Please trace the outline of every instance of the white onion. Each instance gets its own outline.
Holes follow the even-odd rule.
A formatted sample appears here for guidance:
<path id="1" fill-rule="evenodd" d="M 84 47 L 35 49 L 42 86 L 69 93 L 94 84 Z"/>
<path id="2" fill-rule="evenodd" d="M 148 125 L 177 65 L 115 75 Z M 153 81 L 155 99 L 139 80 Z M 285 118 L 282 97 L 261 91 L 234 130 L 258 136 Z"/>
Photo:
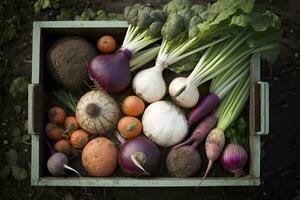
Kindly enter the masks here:
<path id="1" fill-rule="evenodd" d="M 183 77 L 180 77 L 176 78 L 170 83 L 169 88 L 169 93 L 172 98 L 176 104 L 184 108 L 191 108 L 195 106 L 199 100 L 199 92 L 197 88 L 187 82 L 187 78 Z M 186 86 L 185 90 L 179 95 L 176 97 L 175 97 L 178 91 L 184 87 L 185 86 Z"/>
<path id="2" fill-rule="evenodd" d="M 132 84 L 133 89 L 136 95 L 140 97 L 145 101 L 149 103 L 152 103 L 161 100 L 164 96 L 166 92 L 166 85 L 162 75 L 162 72 L 163 68 L 158 66 L 154 66 L 154 67 L 140 71 L 134 78 Z"/>
<path id="3" fill-rule="evenodd" d="M 178 107 L 169 102 L 165 101 L 159 101 L 149 105 L 146 109 L 143 115 L 142 121 L 144 134 L 151 140 L 159 146 L 168 147 L 172 146 L 178 143 L 184 139 L 187 134 L 188 130 L 187 125 L 187 121 L 185 116 Z"/>

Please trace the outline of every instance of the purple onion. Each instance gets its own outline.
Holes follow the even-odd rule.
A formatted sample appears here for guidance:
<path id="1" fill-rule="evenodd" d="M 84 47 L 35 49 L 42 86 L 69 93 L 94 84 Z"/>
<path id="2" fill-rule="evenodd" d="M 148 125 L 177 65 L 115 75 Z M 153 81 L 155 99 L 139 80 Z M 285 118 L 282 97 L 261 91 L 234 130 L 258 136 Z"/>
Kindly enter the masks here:
<path id="1" fill-rule="evenodd" d="M 235 174 L 235 177 L 239 177 L 243 175 L 242 170 L 246 164 L 248 160 L 248 155 L 246 151 L 241 145 L 237 144 L 228 144 L 225 148 L 222 154 L 220 159 L 222 167 L 227 171 L 228 171 Z"/>
<path id="2" fill-rule="evenodd" d="M 201 157 L 199 153 L 195 147 L 199 144 L 195 143 L 194 144 L 196 145 L 192 145 L 182 146 L 178 148 L 174 149 L 172 149 L 169 153 L 167 157 L 166 162 L 167 169 L 170 175 L 176 177 L 189 177 L 193 175 L 200 169 L 201 163 Z"/>
<path id="3" fill-rule="evenodd" d="M 127 141 L 118 137 L 121 143 L 118 159 L 119 164 L 122 170 L 127 173 L 134 176 L 147 175 L 151 174 L 157 171 L 160 161 L 160 152 L 156 145 L 152 142 L 146 138 L 141 136 L 135 138 Z"/>
<path id="4" fill-rule="evenodd" d="M 125 49 L 120 49 L 113 54 L 101 55 L 97 56 L 93 58 L 90 62 L 88 66 L 88 71 L 90 79 L 94 81 L 96 85 L 100 85 L 102 88 L 110 93 L 118 93 L 124 90 L 129 86 L 131 79 L 131 73 L 129 67 L 129 60 L 133 54 L 129 50 Z"/>

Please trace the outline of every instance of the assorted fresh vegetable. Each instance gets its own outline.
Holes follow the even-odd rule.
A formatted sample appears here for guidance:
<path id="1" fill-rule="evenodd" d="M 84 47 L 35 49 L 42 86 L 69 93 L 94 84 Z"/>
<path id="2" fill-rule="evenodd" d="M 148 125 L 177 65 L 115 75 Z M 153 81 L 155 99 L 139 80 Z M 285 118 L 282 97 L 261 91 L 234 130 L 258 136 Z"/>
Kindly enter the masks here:
<path id="1" fill-rule="evenodd" d="M 279 37 L 280 33 L 279 28 L 279 21 L 277 16 L 255 4 L 253 0 L 244 0 L 240 1 L 226 0 L 218 0 L 208 8 L 207 12 L 208 16 L 207 20 L 198 26 L 200 33 L 208 30 L 211 31 L 215 31 L 214 29 L 223 28 L 222 35 L 228 36 L 227 39 L 207 49 L 190 75 L 186 78 L 178 77 L 169 85 L 169 93 L 176 102 L 183 107 L 189 108 L 195 106 L 198 101 L 199 95 L 197 87 L 218 75 L 234 67 L 237 70 L 247 62 L 249 62 L 252 54 L 254 53 L 261 52 L 263 56 L 261 57 L 270 60 L 276 58 L 279 46 Z M 215 9 L 219 9 L 217 13 Z"/>
<path id="2" fill-rule="evenodd" d="M 126 7 L 124 11 L 124 16 L 129 25 L 122 45 L 114 54 L 102 55 L 97 56 L 90 61 L 88 68 L 89 76 L 96 84 L 101 86 L 102 88 L 111 93 L 118 93 L 126 89 L 130 85 L 131 77 L 131 73 L 129 65 L 129 60 L 139 51 L 152 44 L 160 39 L 160 32 L 165 20 L 163 12 L 159 9 L 155 10 L 149 7 L 139 4 L 134 4 L 136 5 Z M 150 51 L 147 52 L 155 55 L 157 51 Z M 139 60 L 141 59 L 137 58 L 135 59 Z"/>
<path id="3" fill-rule="evenodd" d="M 158 56 L 157 55 L 155 66 L 151 68 L 143 70 L 136 75 L 133 80 L 132 86 L 135 93 L 149 103 L 161 100 L 164 96 L 166 92 L 166 85 L 162 75 L 162 71 L 171 65 L 186 58 L 188 63 L 192 63 L 195 61 L 187 59 L 188 56 L 215 45 L 229 37 L 230 36 L 219 36 L 218 30 L 214 31 L 205 26 L 205 29 L 199 28 L 211 17 L 205 7 L 201 5 L 192 5 L 189 0 L 172 0 L 163 7 L 164 14 L 168 17 L 161 31 L 161 34 L 163 38 Z M 208 9 L 215 6 L 211 5 Z M 219 26 L 215 26 L 216 30 Z M 215 7 L 215 11 L 218 12 L 218 11 Z M 187 69 L 189 64 L 186 64 Z"/>
<path id="4" fill-rule="evenodd" d="M 199 176 L 202 162 L 207 157 L 208 165 L 201 182 L 207 177 L 215 161 L 220 158 L 222 168 L 237 177 L 244 176 L 243 168 L 248 164 L 248 140 L 246 121 L 241 118 L 237 119 L 243 110 L 249 98 L 250 88 L 250 60 L 252 55 L 259 52 L 263 58 L 270 62 L 274 61 L 279 52 L 280 22 L 276 15 L 255 4 L 253 0 L 219 0 L 207 5 L 192 4 L 189 0 L 172 0 L 160 9 L 155 9 L 139 4 L 126 7 L 123 15 L 129 24 L 122 45 L 118 45 L 119 38 L 102 32 L 100 38 L 89 38 L 89 41 L 80 37 L 64 37 L 50 45 L 46 60 L 48 70 L 54 81 L 60 85 L 52 92 L 62 105 L 48 109 L 47 121 L 43 138 L 49 154 L 47 165 L 49 173 L 54 176 L 64 176 L 67 168 L 80 175 L 77 171 L 68 166 L 68 161 L 81 155 L 81 164 L 88 175 L 99 177 L 112 176 L 118 167 L 124 174 L 135 177 L 153 175 L 167 169 L 169 175 L 175 177 L 184 177 Z M 163 69 L 169 69 L 177 74 L 168 86 L 169 95 L 165 99 L 167 87 L 163 73 Z M 204 83 L 209 83 L 209 92 L 205 95 L 200 95 L 198 87 Z M 82 86 L 88 84 L 88 76 L 96 85 L 89 90 Z M 200 154 L 199 147 L 204 140 L 206 157 Z M 156 58 L 154 67 L 146 68 L 152 65 L 145 65 Z M 190 72 L 189 76 L 184 78 L 182 72 Z M 94 41 L 99 53 L 89 42 Z M 127 89 L 133 76 L 132 89 Z M 135 74 L 131 72 L 143 68 Z"/>
<path id="5" fill-rule="evenodd" d="M 250 82 L 249 77 L 239 80 L 231 91 L 223 100 L 220 104 L 216 112 L 216 116 L 218 116 L 218 121 L 217 125 L 208 135 L 206 139 L 205 146 L 206 155 L 209 162 L 203 179 L 207 176 L 210 171 L 212 167 L 214 162 L 218 159 L 222 152 L 225 144 L 225 136 L 224 131 L 232 124 L 242 111 L 246 103 L 247 103 L 250 91 Z"/>

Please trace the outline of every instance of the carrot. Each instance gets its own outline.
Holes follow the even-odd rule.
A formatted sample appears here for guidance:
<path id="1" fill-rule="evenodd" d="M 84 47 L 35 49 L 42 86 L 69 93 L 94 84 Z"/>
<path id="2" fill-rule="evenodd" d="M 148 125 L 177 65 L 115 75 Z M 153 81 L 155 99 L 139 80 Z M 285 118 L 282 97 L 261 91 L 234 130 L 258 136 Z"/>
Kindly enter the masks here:
<path id="1" fill-rule="evenodd" d="M 66 155 L 70 155 L 71 148 L 71 144 L 66 140 L 64 139 L 60 139 L 62 140 L 57 141 L 54 146 L 54 149 L 58 152 L 64 153 Z"/>
<path id="2" fill-rule="evenodd" d="M 60 124 L 60 125 L 64 124 L 64 123 L 66 116 L 65 110 L 62 108 L 57 106 L 52 108 L 51 108 L 48 113 L 48 117 L 49 121 L 55 124 Z"/>
<path id="3" fill-rule="evenodd" d="M 74 116 L 70 116 L 66 118 L 65 122 L 64 126 L 65 124 L 65 129 L 70 132 L 74 131 L 79 129 L 79 124 L 77 120 Z"/>
<path id="4" fill-rule="evenodd" d="M 118 122 L 118 129 L 121 133 L 126 139 L 130 139 L 133 138 L 137 136 L 141 133 L 142 129 L 142 124 L 140 120 L 134 117 L 128 116 L 124 117 Z"/>
<path id="5" fill-rule="evenodd" d="M 116 42 L 115 40 L 112 36 L 108 35 L 103 35 L 105 36 L 100 37 L 97 42 L 97 47 L 99 51 L 106 54 L 107 53 L 112 53 L 116 48 Z"/>
<path id="6" fill-rule="evenodd" d="M 79 129 L 81 130 L 77 130 L 75 131 L 71 134 L 70 141 L 71 143 L 74 148 L 82 149 L 88 142 L 89 141 L 87 132 L 83 130 Z"/>
<path id="7" fill-rule="evenodd" d="M 123 113 L 129 116 L 137 116 L 141 115 L 144 111 L 145 107 L 143 100 L 136 96 L 129 96 L 125 98 L 122 104 L 122 109 Z"/>
<path id="8" fill-rule="evenodd" d="M 48 138 L 52 141 L 57 141 L 61 139 L 63 139 L 63 130 L 55 124 L 53 123 L 48 123 L 45 128 L 45 133 L 47 137 Z"/>

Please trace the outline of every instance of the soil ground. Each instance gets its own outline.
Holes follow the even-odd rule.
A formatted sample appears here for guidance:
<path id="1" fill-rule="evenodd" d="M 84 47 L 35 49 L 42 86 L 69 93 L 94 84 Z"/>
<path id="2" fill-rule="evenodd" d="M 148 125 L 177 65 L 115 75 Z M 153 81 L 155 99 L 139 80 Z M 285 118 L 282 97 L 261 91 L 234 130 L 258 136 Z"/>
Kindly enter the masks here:
<path id="1" fill-rule="evenodd" d="M 25 123 L 27 118 L 27 99 L 17 100 L 8 92 L 12 80 L 21 75 L 30 81 L 31 75 L 31 42 L 32 22 L 40 20 L 55 20 L 55 16 L 59 13 L 60 8 L 72 9 L 71 17 L 81 13 L 87 6 L 96 9 L 102 9 L 108 12 L 121 13 L 126 5 L 138 2 L 148 3 L 154 6 L 167 2 L 163 0 L 144 1 L 132 0 L 109 1 L 105 0 L 76 1 L 59 0 L 59 7 L 42 10 L 40 15 L 35 15 L 33 8 L 34 1 L 18 0 L 0 0 L 0 7 L 0 117 L 0 170 L 5 164 L 4 153 L 13 148 L 17 150 L 19 155 L 19 165 L 26 169 L 29 177 L 22 181 L 15 180 L 12 176 L 0 181 L 0 199 L 95 199 L 106 199 L 110 200 L 119 199 L 206 199 L 223 200 L 228 199 L 233 200 L 244 199 L 242 200 L 259 199 L 282 200 L 289 199 L 300 200 L 300 136 L 297 127 L 299 122 L 300 104 L 300 13 L 300 0 L 290 0 L 282 1 L 278 0 L 258 1 L 265 5 L 282 18 L 283 35 L 281 56 L 276 63 L 270 66 L 265 64 L 263 72 L 263 79 L 270 82 L 270 119 L 271 129 L 270 134 L 262 138 L 262 176 L 263 184 L 259 187 L 233 187 L 201 188 L 197 190 L 192 188 L 90 188 L 86 190 L 82 188 L 54 187 L 31 187 L 29 179 L 30 173 L 30 144 L 21 142 L 17 145 L 12 144 L 12 129 L 17 127 L 22 130 L 22 135 L 26 135 Z M 15 105 L 21 105 L 21 112 L 16 112 Z M 6 28 L 13 24 L 12 30 Z M 13 31 L 7 34 L 7 30 Z"/>

